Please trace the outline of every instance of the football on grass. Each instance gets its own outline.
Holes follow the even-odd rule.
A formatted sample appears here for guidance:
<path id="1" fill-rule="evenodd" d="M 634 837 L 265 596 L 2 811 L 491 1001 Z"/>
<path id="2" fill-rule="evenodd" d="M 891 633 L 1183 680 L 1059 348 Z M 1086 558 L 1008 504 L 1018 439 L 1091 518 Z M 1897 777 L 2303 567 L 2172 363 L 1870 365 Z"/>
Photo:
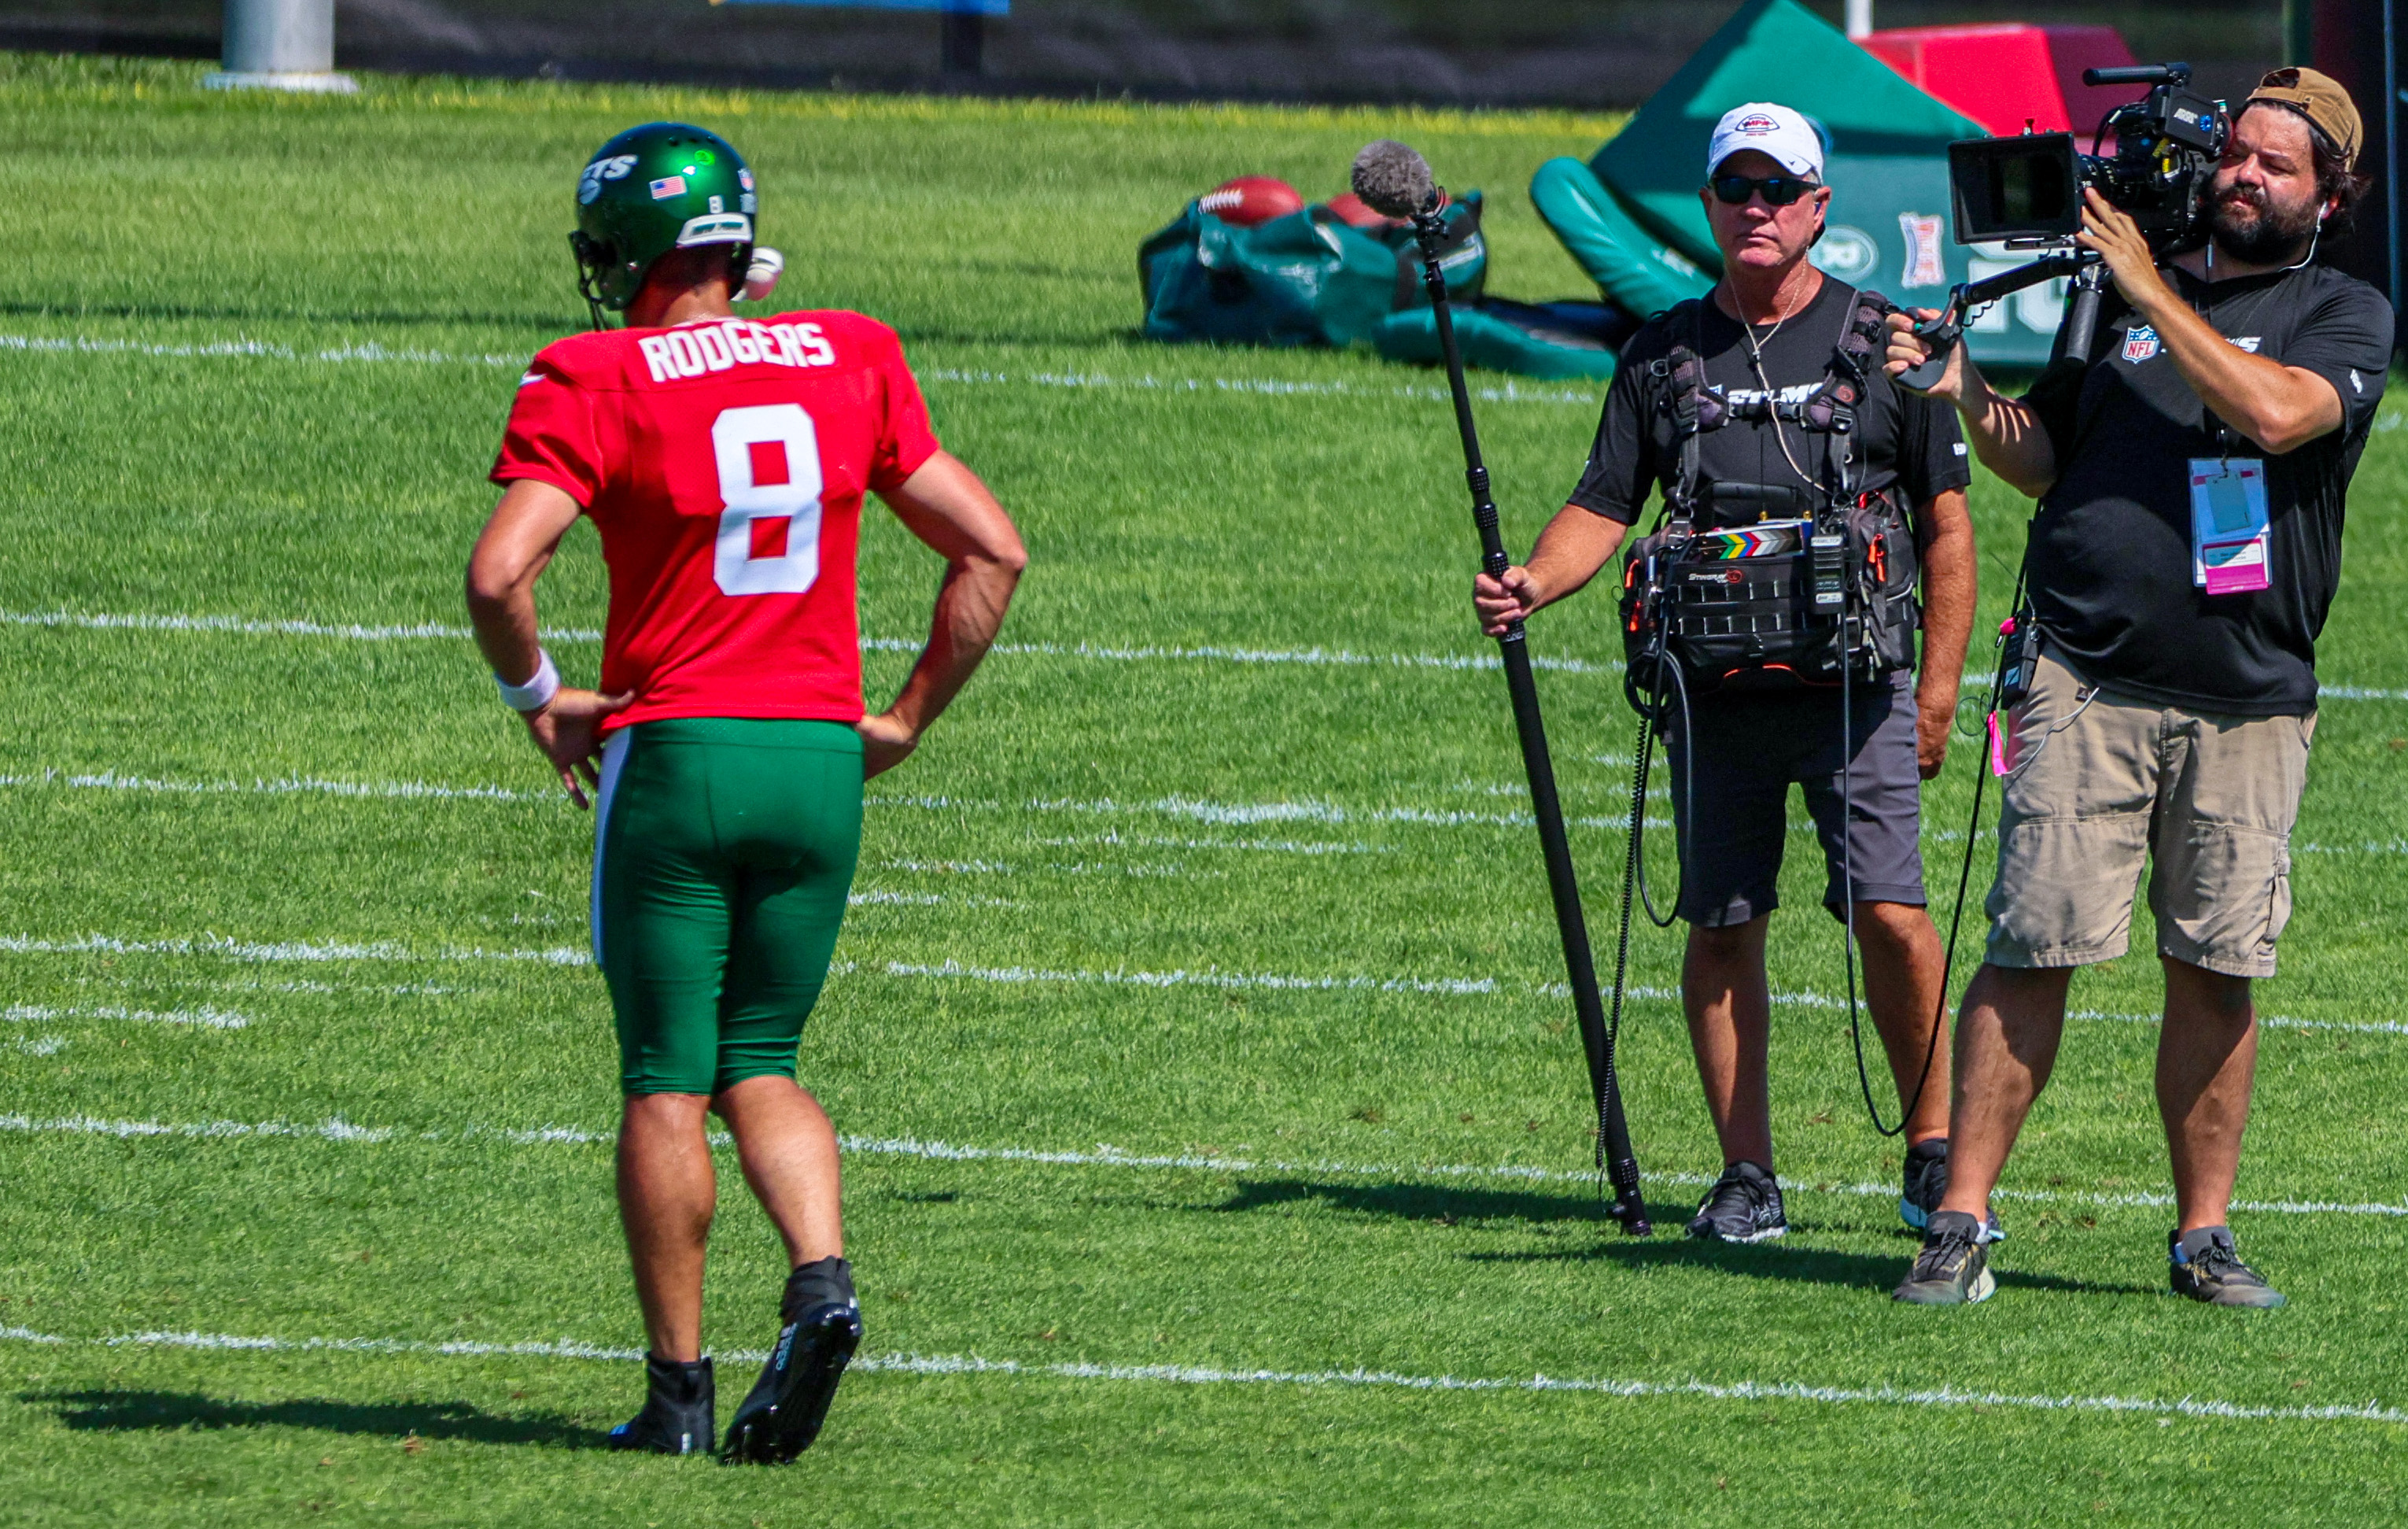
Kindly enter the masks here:
<path id="1" fill-rule="evenodd" d="M 1198 208 L 1226 223 L 1241 226 L 1253 226 L 1302 209 L 1305 204 L 1299 193 L 1286 182 L 1271 177 L 1246 176 L 1231 179 L 1198 198 Z"/>

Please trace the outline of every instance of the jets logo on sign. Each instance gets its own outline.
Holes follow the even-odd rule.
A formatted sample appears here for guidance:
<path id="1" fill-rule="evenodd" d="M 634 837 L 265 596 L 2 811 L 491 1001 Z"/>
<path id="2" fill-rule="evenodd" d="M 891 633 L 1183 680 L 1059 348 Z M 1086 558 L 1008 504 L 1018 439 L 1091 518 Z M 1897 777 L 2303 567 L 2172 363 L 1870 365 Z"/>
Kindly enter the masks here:
<path id="1" fill-rule="evenodd" d="M 2160 339 L 2151 325 L 2134 325 L 2128 332 L 2122 347 L 2122 358 L 2128 363 L 2139 364 L 2153 358 L 2160 349 Z"/>
<path id="2" fill-rule="evenodd" d="M 635 155 L 621 155 L 594 161 L 585 167 L 580 183 L 579 199 L 580 205 L 590 204 L 599 196 L 603 181 L 624 178 L 638 163 Z"/>

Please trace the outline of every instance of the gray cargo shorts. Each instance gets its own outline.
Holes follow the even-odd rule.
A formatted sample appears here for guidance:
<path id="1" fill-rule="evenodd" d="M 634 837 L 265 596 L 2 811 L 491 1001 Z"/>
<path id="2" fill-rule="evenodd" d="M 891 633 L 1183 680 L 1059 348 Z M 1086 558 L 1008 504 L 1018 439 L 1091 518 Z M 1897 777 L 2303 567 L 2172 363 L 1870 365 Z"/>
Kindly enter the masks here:
<path id="1" fill-rule="evenodd" d="M 2289 839 L 2303 792 L 2315 716 L 2243 716 L 2168 707 L 2086 684 L 2063 663 L 2045 653 L 2038 662 L 2031 692 L 2009 715 L 1998 876 L 1985 906 L 1992 921 L 1986 960 L 2009 968 L 2071 968 L 2125 955 L 2136 887 L 2144 861 L 2154 861 L 2148 889 L 2160 954 L 2225 975 L 2256 978 L 2275 974 L 2275 944 L 2291 913 Z"/>
<path id="2" fill-rule="evenodd" d="M 1694 804 L 1688 801 L 1684 768 L 1691 757 L 1677 711 L 1667 733 L 1670 787 L 1684 865 L 1677 916 L 1705 929 L 1737 926 L 1773 910 L 1787 832 L 1787 796 L 1792 783 L 1801 786 L 1828 863 L 1824 905 L 1839 916 L 1853 887 L 1853 900 L 1922 906 L 1927 902 L 1919 844 L 1920 786 L 1912 672 L 1902 671 L 1884 680 L 1853 685 L 1849 700 L 1854 715 L 1844 729 L 1838 689 L 1702 696 L 1691 701 L 1690 721 L 1695 732 Z M 1855 753 L 1842 782 L 1843 741 Z"/>

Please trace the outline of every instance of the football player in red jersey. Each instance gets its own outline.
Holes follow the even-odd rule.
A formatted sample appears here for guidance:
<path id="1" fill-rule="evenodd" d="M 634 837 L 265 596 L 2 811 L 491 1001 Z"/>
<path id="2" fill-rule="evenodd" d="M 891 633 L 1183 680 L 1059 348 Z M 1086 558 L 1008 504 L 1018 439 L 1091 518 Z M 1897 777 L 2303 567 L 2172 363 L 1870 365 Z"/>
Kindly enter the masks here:
<path id="1" fill-rule="evenodd" d="M 773 1356 L 726 1430 L 729 1459 L 789 1461 L 814 1438 L 862 1328 L 841 1240 L 838 1141 L 826 1114 L 795 1078 L 799 1033 L 824 981 L 858 855 L 863 780 L 902 761 L 969 677 L 995 638 L 1026 557 L 1012 523 L 978 477 L 939 447 L 895 332 L 869 318 L 838 310 L 740 320 L 730 308 L 753 261 L 754 178 L 730 145 L 701 128 L 653 123 L 613 137 L 583 169 L 573 244 L 598 329 L 546 347 L 522 380 L 493 479 L 507 486 L 471 556 L 466 593 L 479 643 L 504 694 L 580 806 L 596 787 L 593 939 L 617 1018 L 624 1106 L 618 1149 L 619 1199 L 648 1335 L 649 1394 L 640 1414 L 610 1434 L 612 1447 L 685 1454 L 713 1448 L 715 1392 L 700 1333 L 703 1262 L 716 1192 L 705 1116 L 715 1111 L 733 1132 L 743 1175 L 783 1238 L 790 1262 Z M 926 646 L 890 708 L 864 714 L 854 563 L 865 494 L 875 493 L 947 564 Z M 595 520 L 609 571 L 609 604 L 598 689 L 567 688 L 538 642 L 534 584 L 579 515 Z M 602 308 L 624 311 L 625 328 L 600 329 Z"/>

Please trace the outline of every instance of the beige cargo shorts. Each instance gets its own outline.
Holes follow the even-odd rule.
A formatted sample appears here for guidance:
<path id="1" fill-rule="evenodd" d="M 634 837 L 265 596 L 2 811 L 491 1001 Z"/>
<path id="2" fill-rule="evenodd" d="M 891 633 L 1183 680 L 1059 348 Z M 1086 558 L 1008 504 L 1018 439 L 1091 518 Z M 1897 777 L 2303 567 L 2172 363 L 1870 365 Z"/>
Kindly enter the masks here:
<path id="1" fill-rule="evenodd" d="M 2059 968 L 2100 962 L 2127 953 L 2135 890 L 2145 859 L 2155 861 L 2148 888 L 2161 954 L 2222 974 L 2255 978 L 2275 974 L 2275 944 L 2291 913 L 2289 839 L 2302 795 L 2315 716 L 2245 717 L 2164 706 L 2085 684 L 2055 657 L 2042 655 L 2029 696 L 2009 714 L 1998 876 L 1985 906 L 1992 921 L 1985 959 L 2003 968 Z"/>

